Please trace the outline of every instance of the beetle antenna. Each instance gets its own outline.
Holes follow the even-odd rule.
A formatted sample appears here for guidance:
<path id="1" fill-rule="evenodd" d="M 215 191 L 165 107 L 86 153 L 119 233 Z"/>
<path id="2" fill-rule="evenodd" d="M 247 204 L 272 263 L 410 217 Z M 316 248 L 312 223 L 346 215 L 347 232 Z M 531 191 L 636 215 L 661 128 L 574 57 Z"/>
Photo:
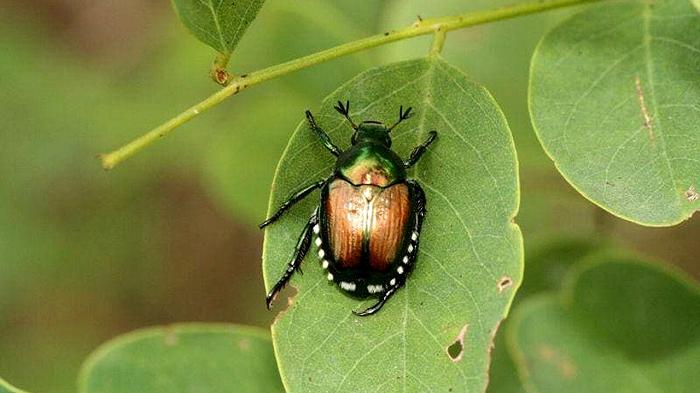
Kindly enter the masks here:
<path id="1" fill-rule="evenodd" d="M 334 106 L 335 110 L 339 112 L 341 114 L 348 120 L 351 125 L 353 129 L 357 130 L 357 126 L 352 120 L 350 117 L 349 112 L 350 105 L 349 101 L 346 101 L 345 105 L 340 101 L 338 101 L 336 106 Z"/>
<path id="2" fill-rule="evenodd" d="M 390 132 L 403 121 L 407 119 L 411 116 L 412 107 L 408 107 L 408 108 L 404 113 L 403 108 L 403 106 L 400 106 L 399 117 L 398 121 L 393 125 L 389 127 L 387 131 Z"/>

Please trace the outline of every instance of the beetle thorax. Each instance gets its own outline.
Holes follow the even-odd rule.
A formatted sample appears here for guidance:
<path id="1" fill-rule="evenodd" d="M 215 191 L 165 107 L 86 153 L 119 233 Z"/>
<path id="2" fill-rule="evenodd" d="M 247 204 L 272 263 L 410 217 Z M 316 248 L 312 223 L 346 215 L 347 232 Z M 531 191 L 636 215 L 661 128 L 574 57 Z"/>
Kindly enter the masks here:
<path id="1" fill-rule="evenodd" d="M 401 161 L 392 151 L 383 147 L 372 144 L 367 144 L 348 151 L 348 155 L 339 160 L 339 164 L 337 169 L 344 178 L 355 185 L 371 185 L 383 187 L 393 184 L 404 179 L 405 175 Z"/>
<path id="2" fill-rule="evenodd" d="M 357 166 L 348 171 L 347 176 L 355 185 L 368 185 L 385 186 L 391 183 L 390 177 L 391 178 L 390 174 L 383 168 L 375 166 Z"/>

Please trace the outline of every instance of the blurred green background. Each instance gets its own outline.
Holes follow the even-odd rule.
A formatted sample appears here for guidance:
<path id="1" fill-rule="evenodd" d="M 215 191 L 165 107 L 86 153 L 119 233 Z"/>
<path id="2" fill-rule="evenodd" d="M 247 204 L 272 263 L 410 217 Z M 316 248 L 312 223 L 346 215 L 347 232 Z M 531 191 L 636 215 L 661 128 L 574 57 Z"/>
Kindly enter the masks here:
<path id="1" fill-rule="evenodd" d="M 424 55 L 431 39 L 419 38 L 346 57 L 259 85 L 211 110 L 112 171 L 104 173 L 95 157 L 137 136 L 218 89 L 207 75 L 214 52 L 191 37 L 177 20 L 168 1 L 0 0 L 0 229 L 0 376 L 32 392 L 73 392 L 80 362 L 100 343 L 116 335 L 143 326 L 181 321 L 222 321 L 268 326 L 274 315 L 265 309 L 260 264 L 261 235 L 255 224 L 264 218 L 272 175 L 287 140 L 307 109 L 316 110 L 321 99 L 350 77 L 371 66 Z M 578 195 L 558 174 L 540 148 L 529 124 L 525 99 L 529 57 L 541 34 L 572 12 L 568 9 L 449 33 L 443 56 L 490 89 L 504 109 L 513 131 L 521 163 L 522 199 L 518 223 L 522 226 L 527 254 L 569 239 L 596 239 L 674 264 L 699 278 L 700 220 L 696 217 L 674 228 L 644 228 L 612 217 Z M 234 54 L 229 70 L 239 74 L 413 22 L 418 14 L 428 17 L 493 7 L 515 1 L 370 1 L 268 0 Z"/>

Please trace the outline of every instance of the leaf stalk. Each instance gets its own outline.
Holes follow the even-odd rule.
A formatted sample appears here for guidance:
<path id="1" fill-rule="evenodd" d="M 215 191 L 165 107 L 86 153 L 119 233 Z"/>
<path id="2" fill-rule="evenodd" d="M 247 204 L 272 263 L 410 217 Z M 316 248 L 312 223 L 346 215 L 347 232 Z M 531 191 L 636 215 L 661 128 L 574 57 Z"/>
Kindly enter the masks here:
<path id="1" fill-rule="evenodd" d="M 440 25 L 435 31 L 432 44 L 429 52 L 429 56 L 433 57 L 438 56 L 441 52 L 443 48 L 446 37 L 446 31 Z"/>

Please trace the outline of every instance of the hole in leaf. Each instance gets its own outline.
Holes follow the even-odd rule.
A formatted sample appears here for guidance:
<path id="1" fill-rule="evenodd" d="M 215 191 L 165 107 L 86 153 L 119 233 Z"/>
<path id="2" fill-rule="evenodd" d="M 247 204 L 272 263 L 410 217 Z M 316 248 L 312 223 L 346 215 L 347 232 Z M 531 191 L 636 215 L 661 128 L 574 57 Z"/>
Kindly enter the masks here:
<path id="1" fill-rule="evenodd" d="M 506 289 L 510 287 L 513 283 L 512 279 L 507 276 L 503 276 L 500 280 L 498 284 L 498 290 L 500 294 L 502 292 Z"/>
<path id="2" fill-rule="evenodd" d="M 458 357 L 462 357 L 461 356 L 463 352 L 463 346 L 462 342 L 459 341 L 455 341 L 454 343 L 447 348 L 448 355 L 450 356 L 453 361 L 457 361 Z"/>
<path id="3" fill-rule="evenodd" d="M 464 338 L 468 327 L 467 323 L 460 331 L 454 342 L 445 349 L 448 355 L 453 362 L 458 362 L 462 359 L 464 352 Z"/>
<path id="4" fill-rule="evenodd" d="M 296 287 L 292 285 L 288 285 L 281 291 L 277 295 L 273 301 L 271 310 L 275 316 L 272 323 L 276 323 L 286 312 L 292 305 L 295 299 L 299 292 Z"/>

